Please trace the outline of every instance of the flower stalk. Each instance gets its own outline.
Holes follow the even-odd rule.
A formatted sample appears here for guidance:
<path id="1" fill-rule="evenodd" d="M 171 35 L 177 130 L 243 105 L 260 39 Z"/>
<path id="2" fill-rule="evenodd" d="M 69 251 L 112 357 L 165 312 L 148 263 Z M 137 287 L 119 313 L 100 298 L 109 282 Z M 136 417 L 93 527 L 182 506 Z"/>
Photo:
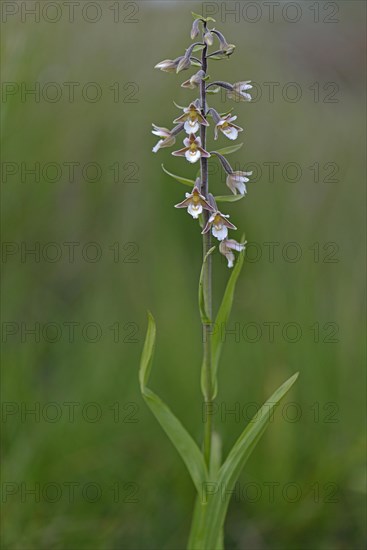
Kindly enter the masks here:
<path id="1" fill-rule="evenodd" d="M 211 348 L 211 337 L 212 329 L 211 324 L 203 322 L 202 325 L 203 345 L 202 388 L 204 397 L 206 410 L 211 410 L 213 402 L 212 373 Z M 210 231 L 203 235 L 203 291 L 205 308 L 210 322 L 212 319 L 212 255 L 208 254 L 211 247 L 211 235 Z M 208 469 L 210 465 L 212 434 L 212 414 L 207 415 L 204 430 L 204 456 Z M 202 157 L 200 161 L 201 163 L 201 191 L 203 196 L 208 200 L 209 187 L 208 176 L 208 162 L 207 158 Z M 201 112 L 205 119 L 207 115 L 206 88 L 205 80 L 203 79 L 200 84 L 200 90 Z M 201 64 L 203 73 L 205 78 L 207 74 L 207 53 L 208 45 L 206 44 L 202 51 Z M 205 150 L 206 144 L 206 126 L 202 125 L 200 131 L 202 144 Z M 208 223 L 210 214 L 207 210 L 204 214 L 204 225 Z M 204 35 L 207 33 L 206 24 L 204 24 Z"/>

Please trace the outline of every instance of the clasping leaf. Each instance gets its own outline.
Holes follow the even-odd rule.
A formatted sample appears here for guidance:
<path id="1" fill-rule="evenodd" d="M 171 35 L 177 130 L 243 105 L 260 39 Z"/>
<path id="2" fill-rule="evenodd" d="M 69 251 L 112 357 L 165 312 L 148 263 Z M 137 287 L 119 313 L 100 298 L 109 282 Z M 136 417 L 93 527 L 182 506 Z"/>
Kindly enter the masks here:
<path id="1" fill-rule="evenodd" d="M 140 388 L 144 399 L 171 441 L 178 451 L 188 470 L 198 493 L 201 494 L 203 483 L 207 480 L 208 476 L 207 470 L 203 456 L 199 448 L 196 443 L 181 423 L 164 402 L 152 391 L 147 386 L 150 374 L 155 344 L 156 328 L 154 317 L 148 312 L 148 327 L 144 346 L 141 358 L 139 373 Z"/>
<path id="2" fill-rule="evenodd" d="M 265 431 L 272 417 L 274 411 L 276 407 L 292 386 L 298 377 L 298 372 L 277 389 L 266 403 L 262 407 L 248 425 L 238 439 L 220 469 L 216 481 L 218 490 L 214 493 L 210 494 L 205 512 L 205 521 L 200 532 L 196 532 L 198 536 L 196 540 L 192 537 L 190 541 L 191 547 L 197 549 L 206 550 L 210 548 L 216 548 L 220 539 L 229 503 L 229 498 L 223 499 L 223 490 L 226 495 L 230 495 L 233 491 L 242 469 L 260 439 Z"/>

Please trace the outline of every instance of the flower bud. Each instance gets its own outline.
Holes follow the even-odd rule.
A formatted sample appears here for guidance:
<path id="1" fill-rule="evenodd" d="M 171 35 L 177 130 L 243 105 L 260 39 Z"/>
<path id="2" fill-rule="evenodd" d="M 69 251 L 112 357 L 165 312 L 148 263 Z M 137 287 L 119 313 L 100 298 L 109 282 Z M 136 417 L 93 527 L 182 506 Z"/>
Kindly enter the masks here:
<path id="1" fill-rule="evenodd" d="M 178 73 L 183 70 L 189 69 L 191 65 L 190 57 L 188 56 L 183 56 L 180 60 L 178 64 L 176 69 L 176 73 Z"/>
<path id="2" fill-rule="evenodd" d="M 223 47 L 223 52 L 228 56 L 232 54 L 234 51 L 236 46 L 233 44 L 227 44 L 227 45 L 224 49 Z"/>
<path id="3" fill-rule="evenodd" d="M 213 34 L 209 31 L 207 31 L 204 36 L 204 41 L 207 45 L 208 46 L 212 46 L 214 41 L 214 39 Z"/>
<path id="4" fill-rule="evenodd" d="M 192 26 L 191 30 L 191 34 L 190 35 L 192 40 L 194 39 L 198 36 L 199 32 L 199 24 L 201 20 L 202 19 L 195 19 Z"/>
<path id="5" fill-rule="evenodd" d="M 191 76 L 192 77 L 181 84 L 181 87 L 186 88 L 194 89 L 199 86 L 205 74 L 203 70 L 198 71 L 198 72 Z"/>
<path id="6" fill-rule="evenodd" d="M 175 59 L 176 60 L 171 60 L 167 59 L 160 62 L 153 68 L 155 68 L 159 69 L 165 72 L 175 72 L 177 67 L 179 63 L 182 58 L 182 56 Z"/>
<path id="7" fill-rule="evenodd" d="M 213 28 L 212 33 L 216 34 L 219 40 L 219 44 L 220 52 L 221 53 L 228 56 L 232 54 L 235 48 L 235 44 L 229 44 L 222 33 L 214 29 Z"/>
<path id="8" fill-rule="evenodd" d="M 226 40 L 224 36 L 221 32 L 214 29 L 211 31 L 218 37 L 219 41 L 219 45 L 220 49 L 224 49 L 228 46 L 228 42 Z"/>

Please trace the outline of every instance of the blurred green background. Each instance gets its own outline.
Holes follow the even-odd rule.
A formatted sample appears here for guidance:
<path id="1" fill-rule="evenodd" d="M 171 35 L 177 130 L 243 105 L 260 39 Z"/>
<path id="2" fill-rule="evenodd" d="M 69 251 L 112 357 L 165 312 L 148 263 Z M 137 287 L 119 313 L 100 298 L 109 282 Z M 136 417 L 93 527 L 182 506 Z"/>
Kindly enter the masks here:
<path id="1" fill-rule="evenodd" d="M 236 549 L 359 549 L 363 546 L 365 489 L 364 472 L 364 270 L 362 262 L 364 246 L 364 76 L 365 4 L 361 2 L 297 3 L 301 16 L 281 2 L 270 19 L 269 8 L 261 2 L 244 12 L 247 2 L 104 2 L 79 2 L 72 17 L 65 4 L 59 10 L 39 1 L 40 19 L 21 11 L 35 2 L 3 3 L 2 86 L 3 302 L 2 307 L 3 391 L 3 547 L 11 549 L 177 549 L 185 547 L 195 494 L 185 467 L 141 398 L 138 387 L 138 367 L 146 326 L 146 309 L 152 310 L 157 322 L 157 346 L 151 385 L 168 403 L 199 442 L 203 431 L 200 388 L 201 333 L 197 304 L 197 285 L 201 261 L 201 236 L 192 218 L 173 208 L 187 189 L 161 172 L 160 164 L 185 177 L 194 177 L 198 168 L 171 156 L 169 148 L 152 155 L 151 123 L 169 127 L 179 112 L 172 101 L 185 106 L 196 94 L 179 87 L 192 71 L 176 76 L 152 69 L 159 60 L 180 56 L 190 42 L 191 11 L 212 10 L 217 26 L 237 48 L 229 61 L 211 63 L 210 77 L 228 81 L 253 80 L 259 93 L 252 103 L 232 104 L 243 131 L 244 148 L 229 158 L 238 168 L 255 170 L 246 199 L 224 208 L 252 245 L 237 288 L 230 329 L 221 362 L 218 410 L 215 420 L 226 454 L 253 412 L 289 375 L 299 370 L 301 376 L 243 471 L 226 521 L 226 547 Z M 217 252 L 214 259 L 215 305 L 219 301 L 230 272 Z M 212 190 L 223 195 L 226 191 L 217 162 L 210 162 Z M 220 95 L 209 100 L 219 110 L 227 110 Z M 274 323 L 274 338 L 269 338 L 269 323 Z M 38 82 L 35 95 L 24 93 Z M 219 148 L 231 144 L 221 135 Z M 267 163 L 275 162 L 273 178 Z M 292 262 L 296 247 L 301 257 Z M 33 166 L 40 176 L 26 172 Z M 274 99 L 268 93 L 274 82 Z"/>

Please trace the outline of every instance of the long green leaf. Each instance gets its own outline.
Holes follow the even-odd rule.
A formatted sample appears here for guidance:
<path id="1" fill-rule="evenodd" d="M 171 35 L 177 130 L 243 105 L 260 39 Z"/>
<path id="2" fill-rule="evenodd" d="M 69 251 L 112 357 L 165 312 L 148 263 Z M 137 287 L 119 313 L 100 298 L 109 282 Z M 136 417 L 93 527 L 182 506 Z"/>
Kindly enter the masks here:
<path id="1" fill-rule="evenodd" d="M 201 546 L 193 546 L 204 550 L 215 547 L 223 527 L 229 503 L 229 497 L 223 500 L 223 494 L 229 495 L 234 488 L 243 467 L 258 442 L 262 436 L 272 417 L 274 410 L 281 400 L 287 393 L 298 377 L 298 373 L 296 373 L 274 392 L 270 398 L 262 407 L 251 421 L 235 443 L 219 472 L 217 480 L 216 492 L 210 495 L 205 515 L 205 519 L 204 532 L 200 532 L 200 542 Z"/>
<path id="2" fill-rule="evenodd" d="M 199 495 L 201 494 L 203 484 L 208 478 L 207 470 L 203 456 L 199 448 L 196 443 L 169 408 L 158 396 L 147 387 L 152 363 L 155 344 L 156 328 L 154 319 L 152 315 L 148 312 L 148 326 L 146 338 L 141 358 L 139 373 L 140 389 L 145 401 L 153 413 L 184 461 Z"/>
<path id="3" fill-rule="evenodd" d="M 165 168 L 163 164 L 161 166 L 163 171 L 177 181 L 185 185 L 187 185 L 191 187 L 192 188 L 193 187 L 195 183 L 194 180 L 178 176 L 170 172 L 166 169 Z"/>
<path id="4" fill-rule="evenodd" d="M 212 378 L 216 396 L 217 390 L 217 372 L 222 346 L 223 344 L 222 331 L 228 321 L 229 316 L 231 311 L 236 283 L 243 265 L 245 252 L 241 252 L 238 257 L 230 277 L 219 309 L 216 318 L 212 336 Z"/>
<path id="5" fill-rule="evenodd" d="M 231 195 L 226 195 L 216 196 L 214 197 L 217 203 L 218 202 L 236 202 L 244 198 L 244 195 L 240 194 L 235 195 L 233 194 Z"/>
<path id="6" fill-rule="evenodd" d="M 237 151 L 243 146 L 243 143 L 242 143 L 227 147 L 226 148 L 218 149 L 217 152 L 223 155 L 228 155 Z"/>

